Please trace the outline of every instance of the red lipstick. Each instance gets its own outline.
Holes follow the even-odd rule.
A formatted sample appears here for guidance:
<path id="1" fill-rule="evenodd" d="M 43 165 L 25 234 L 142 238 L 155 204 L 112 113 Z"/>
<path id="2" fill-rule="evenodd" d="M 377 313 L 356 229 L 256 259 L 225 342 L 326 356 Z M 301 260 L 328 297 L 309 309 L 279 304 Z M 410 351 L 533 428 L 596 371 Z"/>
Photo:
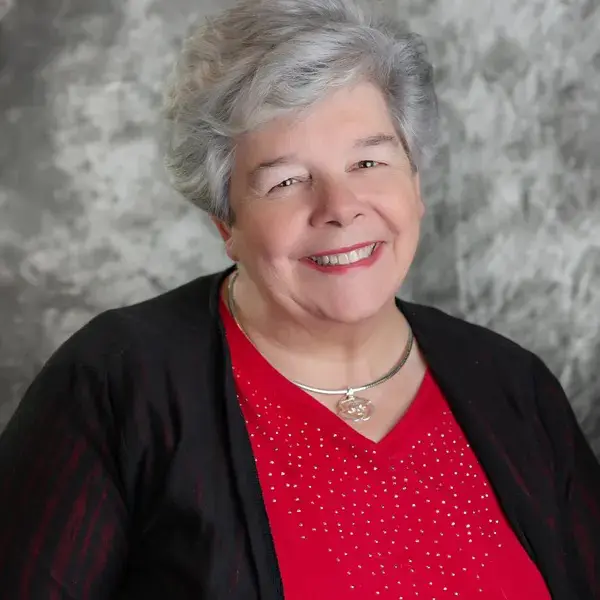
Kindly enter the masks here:
<path id="1" fill-rule="evenodd" d="M 321 265 L 317 263 L 309 257 L 302 259 L 302 262 L 313 269 L 325 273 L 340 275 L 354 269 L 368 267 L 375 263 L 380 257 L 383 245 L 381 242 L 372 242 L 368 243 L 363 243 L 348 247 L 317 253 L 310 256 L 313 257 L 319 257 L 344 253 L 349 253 L 349 252 L 367 247 L 375 243 L 375 247 L 372 253 L 367 257 L 351 264 Z"/>

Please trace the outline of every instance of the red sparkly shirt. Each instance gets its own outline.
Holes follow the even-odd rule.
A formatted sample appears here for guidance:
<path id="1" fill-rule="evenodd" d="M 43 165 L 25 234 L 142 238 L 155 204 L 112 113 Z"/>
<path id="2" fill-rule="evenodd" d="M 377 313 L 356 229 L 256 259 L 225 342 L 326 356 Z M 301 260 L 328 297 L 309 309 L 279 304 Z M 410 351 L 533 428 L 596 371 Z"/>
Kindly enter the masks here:
<path id="1" fill-rule="evenodd" d="M 221 303 L 239 399 L 249 433 L 287 600 L 373 598 L 393 600 L 411 599 L 480 598 L 488 600 L 551 600 L 541 575 L 508 524 L 484 472 L 430 372 L 426 374 L 417 395 L 405 415 L 379 443 L 370 441 L 276 371 L 252 346 Z"/>

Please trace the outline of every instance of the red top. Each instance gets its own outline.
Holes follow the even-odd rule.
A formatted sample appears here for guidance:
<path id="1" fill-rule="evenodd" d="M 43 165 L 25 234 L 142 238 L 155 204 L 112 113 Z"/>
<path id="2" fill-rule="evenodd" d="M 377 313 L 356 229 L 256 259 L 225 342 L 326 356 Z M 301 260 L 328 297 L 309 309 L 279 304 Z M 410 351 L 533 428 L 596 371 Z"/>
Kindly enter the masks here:
<path id="1" fill-rule="evenodd" d="M 272 368 L 241 332 L 222 303 L 221 309 L 232 359 L 239 399 L 249 432 L 287 600 L 373 598 L 396 600 L 422 598 L 427 600 L 449 598 L 499 600 L 550 600 L 550 595 L 537 568 L 519 542 L 505 518 L 485 474 L 429 371 L 425 376 L 417 396 L 403 417 L 379 443 L 371 442 Z"/>

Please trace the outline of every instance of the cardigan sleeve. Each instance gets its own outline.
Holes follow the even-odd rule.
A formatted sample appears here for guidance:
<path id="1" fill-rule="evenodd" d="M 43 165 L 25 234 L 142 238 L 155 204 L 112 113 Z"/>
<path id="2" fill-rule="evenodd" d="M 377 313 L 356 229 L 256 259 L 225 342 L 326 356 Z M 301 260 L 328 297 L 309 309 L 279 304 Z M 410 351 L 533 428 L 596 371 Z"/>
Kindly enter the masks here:
<path id="1" fill-rule="evenodd" d="M 561 531 L 564 540 L 563 553 L 573 581 L 584 598 L 600 599 L 600 466 L 577 421 L 573 410 L 558 380 L 543 363 L 540 359 L 536 359 L 535 368 L 536 390 L 541 418 L 545 425 L 553 450 L 554 473 L 559 496 L 558 500 L 562 515 Z"/>
<path id="2" fill-rule="evenodd" d="M 62 358 L 49 361 L 31 385 L 0 438 L 0 479 L 2 486 L 0 497 L 0 597 L 15 600 L 106 600 L 114 597 L 128 549 L 128 513 L 119 481 L 119 472 L 115 449 L 118 443 L 106 377 L 98 368 Z"/>

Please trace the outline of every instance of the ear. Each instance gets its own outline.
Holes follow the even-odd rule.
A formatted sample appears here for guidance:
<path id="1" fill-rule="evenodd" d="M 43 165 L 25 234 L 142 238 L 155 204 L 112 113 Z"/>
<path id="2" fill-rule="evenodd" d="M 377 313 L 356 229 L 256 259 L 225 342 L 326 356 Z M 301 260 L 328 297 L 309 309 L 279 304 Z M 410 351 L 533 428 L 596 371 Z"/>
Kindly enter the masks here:
<path id="1" fill-rule="evenodd" d="M 235 252 L 234 243 L 234 237 L 231 226 L 216 217 L 212 216 L 211 218 L 224 242 L 225 246 L 225 250 L 228 257 L 234 262 L 238 261 L 237 253 Z"/>

